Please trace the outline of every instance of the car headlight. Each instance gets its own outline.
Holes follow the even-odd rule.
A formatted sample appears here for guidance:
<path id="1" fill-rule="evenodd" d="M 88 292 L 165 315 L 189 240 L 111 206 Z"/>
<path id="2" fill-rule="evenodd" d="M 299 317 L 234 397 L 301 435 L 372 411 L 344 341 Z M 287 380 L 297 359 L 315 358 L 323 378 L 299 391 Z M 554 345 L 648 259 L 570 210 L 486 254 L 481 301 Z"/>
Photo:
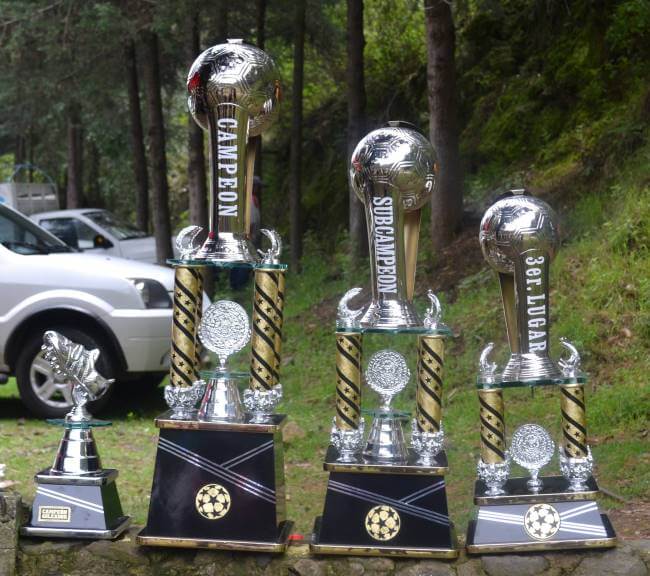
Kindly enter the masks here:
<path id="1" fill-rule="evenodd" d="M 150 309 L 171 308 L 172 306 L 172 302 L 169 295 L 161 283 L 151 279 L 147 279 L 131 278 L 130 280 L 139 293 L 145 307 Z"/>

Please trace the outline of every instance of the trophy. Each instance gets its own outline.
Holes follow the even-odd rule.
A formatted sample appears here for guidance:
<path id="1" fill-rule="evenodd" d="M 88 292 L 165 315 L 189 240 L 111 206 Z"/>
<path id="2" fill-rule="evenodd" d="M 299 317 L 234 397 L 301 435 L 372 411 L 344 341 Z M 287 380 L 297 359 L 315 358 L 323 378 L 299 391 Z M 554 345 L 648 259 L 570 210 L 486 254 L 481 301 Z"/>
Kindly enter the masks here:
<path id="1" fill-rule="evenodd" d="M 114 539 L 124 532 L 131 523 L 131 518 L 123 515 L 115 481 L 119 472 L 114 469 L 103 469 L 91 428 L 111 425 L 110 422 L 94 420 L 86 407 L 87 403 L 99 399 L 114 381 L 106 379 L 97 372 L 95 364 L 99 356 L 99 349 L 89 351 L 53 330 L 44 333 L 43 356 L 56 373 L 70 383 L 73 408 L 62 420 L 47 420 L 52 424 L 64 426 L 64 433 L 52 467 L 35 475 L 37 488 L 29 522 L 21 528 L 21 534 L 29 536 L 101 539 Z"/>
<path id="2" fill-rule="evenodd" d="M 230 40 L 226 43 L 211 47 L 198 56 L 189 71 L 187 83 L 189 94 L 188 105 L 193 118 L 208 133 L 211 173 L 209 203 L 209 227 L 206 241 L 198 252 L 196 258 L 219 262 L 254 263 L 258 261 L 255 250 L 250 241 L 250 228 L 253 176 L 256 145 L 250 138 L 261 134 L 273 121 L 277 115 L 280 92 L 279 73 L 273 60 L 263 50 L 238 40 Z"/>
<path id="3" fill-rule="evenodd" d="M 616 535 L 608 517 L 600 512 L 595 497 L 599 489 L 592 475 L 593 461 L 587 440 L 584 386 L 587 378 L 580 368 L 580 356 L 575 346 L 562 337 L 559 341 L 567 355 L 555 363 L 549 353 L 549 264 L 559 245 L 558 218 L 546 203 L 516 190 L 487 209 L 482 221 L 479 239 L 486 260 L 498 272 L 510 351 L 510 358 L 502 371 L 490 358 L 495 344 L 489 343 L 481 353 L 477 382 L 480 410 L 480 458 L 478 462 L 474 501 L 479 506 L 476 518 L 468 525 L 467 548 L 470 553 L 501 552 L 615 546 Z M 555 444 L 549 432 L 537 424 L 525 424 L 514 431 L 507 451 L 503 388 L 545 385 L 559 387 L 562 422 L 562 442 L 558 449 L 561 476 L 539 477 L 540 470 L 551 461 L 555 453 Z M 510 476 L 513 462 L 529 472 L 530 478 Z"/>
<path id="4" fill-rule="evenodd" d="M 278 552 L 285 551 L 292 523 L 286 520 L 282 432 L 287 416 L 274 413 L 282 397 L 280 374 L 286 265 L 280 263 L 281 241 L 276 231 L 261 230 L 271 246 L 256 253 L 250 241 L 250 208 L 255 147 L 250 144 L 249 137 L 260 134 L 274 119 L 280 94 L 277 71 L 271 58 L 259 49 L 234 40 L 207 49 L 195 61 L 188 76 L 189 107 L 196 122 L 208 131 L 210 150 L 210 218 L 207 239 L 200 245 L 201 227 L 189 226 L 181 231 L 176 240 L 180 258 L 168 261 L 175 268 L 170 379 L 164 395 L 170 409 L 155 420 L 160 431 L 147 525 L 136 537 L 141 545 Z M 252 320 L 241 305 L 224 299 L 203 307 L 202 277 L 205 271 L 242 267 L 254 269 Z M 230 368 L 228 358 L 250 344 L 250 368 L 245 372 Z M 216 369 L 202 371 L 202 359 L 208 352 L 218 357 Z"/>
<path id="5" fill-rule="evenodd" d="M 445 339 L 451 332 L 441 321 L 441 307 L 431 289 L 428 294 L 429 307 L 422 318 L 413 303 L 418 238 L 421 208 L 429 199 L 435 183 L 433 148 L 425 138 L 405 123 L 394 122 L 363 137 L 353 153 L 350 169 L 350 184 L 365 205 L 370 246 L 371 300 L 359 308 L 351 305 L 362 291 L 360 287 L 351 289 L 340 299 L 336 324 L 336 411 L 324 464 L 329 478 L 323 513 L 315 522 L 310 549 L 316 554 L 384 555 L 453 558 L 459 554 L 448 511 L 444 475 L 449 468 L 443 447 L 442 398 Z M 409 443 L 405 438 L 403 422 L 411 420 L 410 413 L 392 408 L 391 399 L 408 385 L 411 373 L 404 356 L 390 349 L 380 350 L 369 359 L 365 372 L 366 383 L 381 398 L 380 407 L 363 411 L 373 417 L 367 433 L 361 408 L 362 388 L 362 355 L 364 334 L 376 334 L 383 338 L 403 334 L 418 337 L 416 406 Z"/>

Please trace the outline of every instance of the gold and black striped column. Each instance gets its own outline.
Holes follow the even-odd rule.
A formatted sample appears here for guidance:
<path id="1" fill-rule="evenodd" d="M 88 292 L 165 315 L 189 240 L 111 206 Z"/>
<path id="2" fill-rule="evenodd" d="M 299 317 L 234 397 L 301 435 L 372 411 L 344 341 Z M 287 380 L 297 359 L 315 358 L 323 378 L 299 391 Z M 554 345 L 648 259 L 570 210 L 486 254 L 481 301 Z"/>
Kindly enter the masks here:
<path id="1" fill-rule="evenodd" d="M 285 270 L 277 270 L 278 286 L 276 304 L 279 312 L 277 326 L 277 330 L 275 338 L 275 368 L 277 377 L 279 378 L 281 363 L 282 344 L 283 326 L 283 321 L 285 297 Z"/>
<path id="2" fill-rule="evenodd" d="M 495 464 L 504 462 L 506 449 L 505 438 L 504 405 L 503 397 L 503 393 L 501 389 L 479 389 L 480 415 L 481 457 L 482 461 L 487 464 Z"/>
<path id="3" fill-rule="evenodd" d="M 180 266 L 175 268 L 175 274 L 173 308 L 172 339 L 170 370 L 170 382 L 172 386 L 191 386 L 195 378 L 196 355 L 197 305 L 201 295 L 199 278 L 200 274 L 197 269 Z"/>
<path id="4" fill-rule="evenodd" d="M 194 379 L 196 380 L 200 379 L 200 373 L 202 364 L 201 359 L 203 348 L 198 337 L 198 331 L 203 315 L 203 291 L 204 273 L 208 272 L 212 269 L 202 267 L 189 269 L 196 275 L 197 287 L 195 306 L 196 311 L 195 332 L 195 350 L 194 373 Z"/>
<path id="5" fill-rule="evenodd" d="M 255 269 L 255 280 L 252 323 L 250 376 L 250 388 L 254 390 L 268 390 L 274 387 L 278 381 L 276 350 L 276 337 L 281 334 L 280 327 L 282 312 L 277 304 L 278 296 L 279 274 L 277 269 Z"/>
<path id="6" fill-rule="evenodd" d="M 443 374 L 445 343 L 443 336 L 419 336 L 416 402 L 416 415 L 417 425 L 420 431 L 430 433 L 437 433 L 440 429 L 442 410 L 441 404 L 443 385 Z"/>
<path id="7" fill-rule="evenodd" d="M 562 429 L 563 435 L 563 447 L 565 455 L 572 458 L 584 458 L 588 456 L 587 443 L 586 418 L 584 391 L 584 384 L 567 384 L 560 386 L 561 396 Z"/>
<path id="8" fill-rule="evenodd" d="M 336 424 L 339 429 L 348 430 L 359 428 L 361 404 L 361 374 L 362 352 L 362 335 L 357 333 L 336 332 Z"/>

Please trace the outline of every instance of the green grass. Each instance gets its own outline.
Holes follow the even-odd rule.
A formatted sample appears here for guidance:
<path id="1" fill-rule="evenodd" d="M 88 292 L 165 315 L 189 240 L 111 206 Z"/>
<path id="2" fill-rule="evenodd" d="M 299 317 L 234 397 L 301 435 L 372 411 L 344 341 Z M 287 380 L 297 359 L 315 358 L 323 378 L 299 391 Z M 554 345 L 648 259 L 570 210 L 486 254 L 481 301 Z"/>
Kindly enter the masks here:
<path id="1" fill-rule="evenodd" d="M 644 170 L 650 148 L 643 148 L 620 167 L 614 180 L 601 183 L 588 194 L 559 198 L 566 240 L 552 268 L 552 339 L 565 335 L 583 352 L 583 368 L 591 375 L 587 389 L 589 432 L 600 484 L 632 502 L 648 499 L 650 492 L 650 461 L 646 450 L 650 404 L 647 376 L 650 371 L 650 186 Z M 284 410 L 299 428 L 297 436 L 287 440 L 285 453 L 289 514 L 300 532 L 308 532 L 315 516 L 321 512 L 327 477 L 321 467 L 334 411 L 334 320 L 337 300 L 348 287 L 367 284 L 367 268 L 355 270 L 344 257 L 323 254 L 310 241 L 302 275 L 288 276 L 282 376 L 285 392 Z M 502 363 L 507 356 L 506 342 L 497 281 L 488 269 L 460 280 L 452 303 L 445 294 L 445 321 L 455 330 L 447 352 L 444 423 L 447 435 L 450 470 L 447 478 L 451 512 L 461 531 L 473 510 L 472 499 L 475 464 L 479 454 L 477 400 L 474 385 L 478 354 L 489 340 L 497 343 L 496 355 Z M 113 426 L 95 431 L 104 465 L 120 469 L 119 488 L 125 510 L 139 523 L 145 522 L 157 435 L 152 419 L 164 409 L 161 389 L 135 391 L 118 388 L 118 398 L 103 417 L 113 419 Z M 18 401 L 14 381 L 0 388 L 0 461 L 8 465 L 7 476 L 28 499 L 34 495 L 33 473 L 51 465 L 62 430 L 28 416 Z M 507 427 L 510 432 L 521 423 L 533 421 L 543 425 L 559 438 L 560 410 L 557 389 L 544 388 L 531 393 L 528 389 L 506 391 Z M 416 341 L 412 338 L 375 335 L 364 338 L 365 359 L 374 351 L 389 346 L 405 353 L 414 368 Z M 399 407 L 413 410 L 414 382 L 396 401 Z M 371 407 L 377 400 L 372 392 L 364 391 L 364 404 Z M 621 506 L 620 501 L 604 498 L 605 508 Z M 237 293 L 236 298 L 248 306 L 249 293 Z M 244 368 L 247 357 L 242 353 L 236 363 Z M 221 297 L 232 296 L 223 288 L 224 279 L 219 287 Z M 544 472 L 558 472 L 555 463 Z"/>

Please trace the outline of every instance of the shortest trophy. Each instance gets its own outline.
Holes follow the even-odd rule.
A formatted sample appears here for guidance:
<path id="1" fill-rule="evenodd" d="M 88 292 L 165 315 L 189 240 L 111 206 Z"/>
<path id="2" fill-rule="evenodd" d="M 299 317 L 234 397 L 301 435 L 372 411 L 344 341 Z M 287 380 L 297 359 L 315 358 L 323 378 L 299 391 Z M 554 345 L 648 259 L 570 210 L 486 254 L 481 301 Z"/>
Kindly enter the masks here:
<path id="1" fill-rule="evenodd" d="M 64 426 L 64 434 L 52 467 L 44 470 L 35 476 L 37 488 L 29 523 L 21 528 L 21 533 L 28 536 L 103 539 L 115 539 L 131 524 L 131 518 L 123 515 L 115 481 L 119 472 L 114 469 L 102 469 L 100 460 L 91 428 L 111 425 L 110 422 L 94 420 L 85 405 L 103 396 L 113 382 L 100 375 L 94 366 L 100 354 L 98 350 L 89 351 L 56 332 L 48 330 L 44 335 L 43 355 L 58 374 L 66 379 L 72 387 L 73 409 L 61 420 L 47 420 L 52 424 Z"/>
<path id="2" fill-rule="evenodd" d="M 466 544 L 468 553 L 503 553 L 560 549 L 603 548 L 616 546 L 616 534 L 606 514 L 601 513 L 596 497 L 599 490 L 593 473 L 593 461 L 588 442 L 585 391 L 586 376 L 580 368 L 580 356 L 575 346 L 563 337 L 559 339 L 565 355 L 556 361 L 550 356 L 550 263 L 559 246 L 559 221 L 551 207 L 543 201 L 526 194 L 524 190 L 514 190 L 488 208 L 482 220 L 479 238 L 485 258 L 498 275 L 510 352 L 507 362 L 502 369 L 490 359 L 495 344 L 487 343 L 480 356 L 477 388 L 479 404 L 480 446 L 474 502 L 478 507 L 475 519 L 469 522 Z M 540 476 L 540 471 L 555 458 L 556 445 L 550 433 L 538 424 L 525 424 L 514 430 L 507 450 L 504 394 L 506 389 L 545 386 L 556 390 L 560 400 L 561 437 L 557 451 L 562 475 Z M 528 477 L 511 476 L 511 463 L 527 470 Z"/>

